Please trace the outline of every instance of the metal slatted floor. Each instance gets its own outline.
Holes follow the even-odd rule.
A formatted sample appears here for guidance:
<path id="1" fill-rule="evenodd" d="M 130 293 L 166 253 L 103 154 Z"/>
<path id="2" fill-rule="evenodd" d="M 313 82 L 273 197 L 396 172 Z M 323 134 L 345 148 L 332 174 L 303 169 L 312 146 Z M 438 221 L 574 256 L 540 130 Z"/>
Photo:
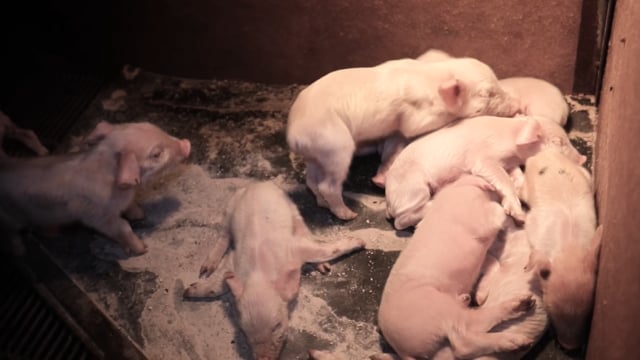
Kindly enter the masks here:
<path id="1" fill-rule="evenodd" d="M 92 353 L 82 341 L 37 292 L 28 280 L 7 261 L 2 261 L 0 267 L 0 275 L 3 285 L 3 294 L 0 298 L 0 359 L 38 359 L 83 360 L 96 359 L 100 358 Z"/>

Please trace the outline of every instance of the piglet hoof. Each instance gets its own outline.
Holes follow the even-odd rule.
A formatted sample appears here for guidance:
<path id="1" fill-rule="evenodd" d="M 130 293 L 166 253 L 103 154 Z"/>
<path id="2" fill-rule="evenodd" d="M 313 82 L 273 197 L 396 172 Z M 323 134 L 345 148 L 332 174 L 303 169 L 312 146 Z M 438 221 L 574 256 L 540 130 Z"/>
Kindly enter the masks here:
<path id="1" fill-rule="evenodd" d="M 382 189 L 386 188 L 385 187 L 385 175 L 381 173 L 378 173 L 371 179 L 374 184 L 378 187 Z"/>
<path id="2" fill-rule="evenodd" d="M 525 222 L 526 216 L 519 203 L 515 201 L 503 201 L 503 204 L 502 204 L 506 214 L 511 216 L 517 223 L 522 224 Z"/>
<path id="3" fill-rule="evenodd" d="M 316 270 L 322 274 L 328 274 L 331 270 L 331 266 L 329 262 L 323 262 L 315 265 Z"/>
<path id="4" fill-rule="evenodd" d="M 148 247 L 144 242 L 140 241 L 140 243 L 130 247 L 127 249 L 130 254 L 137 255 L 142 255 L 148 252 Z"/>
<path id="5" fill-rule="evenodd" d="M 358 214 L 345 207 L 337 209 L 333 210 L 332 208 L 332 211 L 336 217 L 340 218 L 341 220 L 345 220 L 345 221 L 354 219 Z"/>
<path id="6" fill-rule="evenodd" d="M 200 269 L 199 272 L 199 278 L 206 278 L 210 276 L 215 270 L 216 267 L 208 264 L 203 264 Z"/>

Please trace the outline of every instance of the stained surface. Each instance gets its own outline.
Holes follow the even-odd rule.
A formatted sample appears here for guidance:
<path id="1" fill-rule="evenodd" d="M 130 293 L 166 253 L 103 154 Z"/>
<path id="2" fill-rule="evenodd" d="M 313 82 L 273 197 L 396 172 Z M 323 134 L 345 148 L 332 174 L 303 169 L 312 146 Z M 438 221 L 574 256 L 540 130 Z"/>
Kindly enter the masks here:
<path id="1" fill-rule="evenodd" d="M 346 187 L 347 204 L 359 213 L 358 219 L 348 222 L 338 220 L 326 210 L 318 208 L 303 183 L 304 165 L 299 158 L 289 153 L 284 136 L 287 112 L 301 85 L 278 86 L 226 81 L 197 81 L 172 78 L 142 72 L 132 80 L 118 79 L 103 90 L 84 114 L 71 135 L 76 136 L 90 129 L 100 120 L 119 122 L 147 120 L 157 124 L 174 135 L 191 139 L 193 152 L 189 161 L 148 185 L 137 194 L 146 214 L 146 219 L 133 223 L 134 231 L 149 245 L 149 253 L 138 257 L 129 257 L 115 243 L 85 229 L 68 230 L 56 238 L 43 239 L 43 244 L 76 284 L 139 345 L 150 358 L 183 359 L 247 359 L 251 357 L 245 339 L 238 329 L 231 295 L 226 294 L 217 299 L 184 302 L 182 295 L 184 288 L 197 279 L 200 264 L 211 245 L 222 237 L 222 213 L 231 194 L 250 179 L 270 179 L 288 192 L 313 232 L 324 242 L 346 235 L 362 238 L 367 242 L 367 249 L 337 260 L 328 276 L 306 270 L 291 319 L 287 342 L 282 359 L 306 359 L 309 347 L 330 350 L 349 359 L 359 359 L 379 351 L 384 344 L 375 327 L 377 308 L 386 277 L 394 261 L 410 236 L 410 232 L 396 232 L 385 218 L 383 193 L 369 183 L 379 160 L 374 156 L 355 158 Z M 572 140 L 590 157 L 593 140 L 592 128 L 595 111 L 589 98 L 568 98 L 572 108 Z M 564 357 L 549 339 L 535 351 L 539 358 L 556 359 Z M 117 90 L 125 90 L 125 97 L 111 96 Z"/>

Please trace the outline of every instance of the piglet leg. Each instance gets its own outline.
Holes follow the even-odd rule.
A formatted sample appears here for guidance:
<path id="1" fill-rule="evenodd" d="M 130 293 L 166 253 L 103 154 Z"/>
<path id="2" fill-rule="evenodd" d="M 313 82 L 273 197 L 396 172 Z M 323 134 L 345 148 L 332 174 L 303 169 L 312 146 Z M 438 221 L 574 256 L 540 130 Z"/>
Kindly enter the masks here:
<path id="1" fill-rule="evenodd" d="M 380 188 L 385 188 L 386 174 L 389 169 L 397 157 L 407 144 L 409 141 L 405 137 L 400 134 L 395 134 L 383 141 L 381 155 L 381 162 L 378 168 L 376 175 L 372 178 L 372 182 Z"/>
<path id="2" fill-rule="evenodd" d="M 447 334 L 455 357 L 461 359 L 469 359 L 493 353 L 505 352 L 517 350 L 531 345 L 533 340 L 524 335 L 510 332 L 502 332 L 488 333 L 493 327 L 505 321 L 517 318 L 527 313 L 535 304 L 535 300 L 529 295 L 524 295 L 493 306 L 484 306 L 476 310 L 468 309 L 465 313 L 462 322 L 456 326 Z"/>
<path id="3" fill-rule="evenodd" d="M 147 252 L 147 245 L 138 238 L 127 221 L 118 216 L 107 215 L 106 217 L 98 218 L 95 220 L 87 221 L 86 225 L 102 233 L 108 237 L 116 240 L 136 255 L 140 255 Z"/>
<path id="4" fill-rule="evenodd" d="M 129 206 L 123 213 L 122 215 L 128 220 L 132 221 L 139 220 L 143 219 L 145 215 L 143 210 L 141 206 L 134 201 Z"/>
<path id="5" fill-rule="evenodd" d="M 528 294 L 498 303 L 492 306 L 487 306 L 469 310 L 469 314 L 466 319 L 466 327 L 472 331 L 483 332 L 487 332 L 500 323 L 523 316 L 535 306 L 535 300 Z"/>
<path id="6" fill-rule="evenodd" d="M 211 249 L 201 266 L 199 273 L 199 278 L 209 277 L 218 267 L 226 251 L 229 247 L 230 243 L 230 239 L 228 235 L 221 237 L 214 245 Z"/>
<path id="7" fill-rule="evenodd" d="M 490 160 L 483 160 L 475 164 L 472 168 L 471 173 L 484 179 L 491 184 L 502 197 L 502 205 L 506 214 L 511 215 L 512 217 L 520 222 L 524 222 L 525 216 L 518 198 L 515 193 L 514 185 L 503 167 L 497 162 Z"/>
<path id="8" fill-rule="evenodd" d="M 475 296 L 476 302 L 479 306 L 482 306 L 488 297 L 491 285 L 486 279 L 490 278 L 495 272 L 499 271 L 500 265 L 498 261 L 494 256 L 489 253 L 487 253 L 486 257 L 481 270 L 482 274 L 477 286 L 476 292 Z"/>
<path id="9" fill-rule="evenodd" d="M 318 206 L 328 208 L 329 205 L 320 192 L 318 186 L 320 182 L 323 178 L 324 174 L 319 164 L 312 160 L 308 160 L 306 164 L 307 165 L 306 172 L 306 183 L 308 187 L 314 195 Z"/>
<path id="10" fill-rule="evenodd" d="M 365 243 L 363 240 L 351 237 L 347 237 L 332 243 L 321 243 L 306 239 L 301 241 L 297 251 L 303 262 L 314 263 L 325 263 L 343 255 L 364 247 Z"/>
<path id="11" fill-rule="evenodd" d="M 225 284 L 225 270 L 231 269 L 231 261 L 232 257 L 230 253 L 228 256 L 224 256 L 220 262 L 218 268 L 221 269 L 207 279 L 201 279 L 189 285 L 183 294 L 183 298 L 206 298 L 215 297 L 226 293 Z"/>
<path id="12" fill-rule="evenodd" d="M 37 154 L 41 156 L 49 154 L 49 150 L 45 148 L 39 140 L 36 134 L 31 130 L 14 127 L 8 134 L 10 136 L 20 141 Z"/>
<path id="13" fill-rule="evenodd" d="M 349 220 L 354 218 L 358 215 L 348 208 L 344 202 L 342 192 L 342 185 L 347 177 L 351 160 L 356 148 L 352 138 L 347 134 L 336 134 L 336 138 L 332 139 L 332 143 L 325 144 L 324 148 L 318 150 L 318 154 L 314 155 L 314 159 L 317 163 L 319 167 L 319 174 L 317 188 L 318 192 L 326 202 L 331 212 L 337 217 L 343 220 Z"/>

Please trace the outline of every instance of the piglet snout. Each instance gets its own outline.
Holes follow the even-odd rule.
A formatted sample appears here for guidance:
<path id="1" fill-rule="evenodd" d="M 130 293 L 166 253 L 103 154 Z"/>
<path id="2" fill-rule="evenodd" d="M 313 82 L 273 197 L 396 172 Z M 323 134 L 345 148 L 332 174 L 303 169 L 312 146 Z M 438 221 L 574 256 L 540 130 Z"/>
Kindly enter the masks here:
<path id="1" fill-rule="evenodd" d="M 183 140 L 179 140 L 179 144 L 181 153 L 185 158 L 189 156 L 191 147 L 189 140 L 185 139 L 181 139 Z"/>

